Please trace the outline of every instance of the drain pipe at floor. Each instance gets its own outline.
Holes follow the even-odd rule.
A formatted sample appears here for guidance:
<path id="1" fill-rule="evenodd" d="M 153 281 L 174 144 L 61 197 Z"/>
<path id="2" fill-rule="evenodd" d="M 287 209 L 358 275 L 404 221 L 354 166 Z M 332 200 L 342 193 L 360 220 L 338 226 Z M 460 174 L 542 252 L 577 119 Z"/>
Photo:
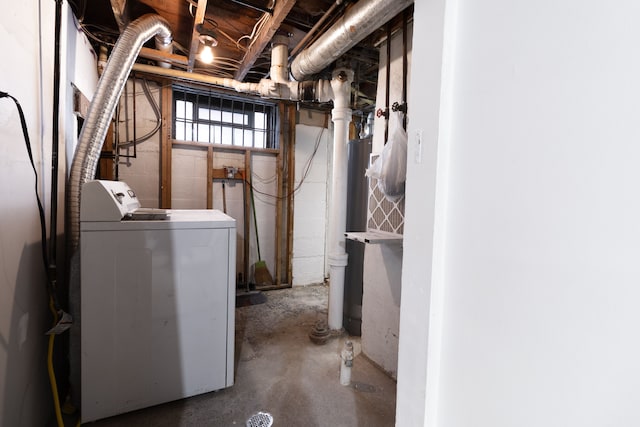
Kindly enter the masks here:
<path id="1" fill-rule="evenodd" d="M 331 85 L 333 96 L 332 122 L 334 123 L 334 133 L 332 167 L 332 188 L 329 215 L 329 232 L 328 259 L 330 270 L 330 279 L 328 317 L 328 325 L 331 330 L 342 330 L 343 317 L 345 269 L 348 263 L 348 256 L 345 249 L 346 215 L 347 199 L 347 149 L 349 126 L 352 119 L 352 112 L 349 107 L 350 103 L 351 83 L 353 79 L 353 71 L 344 69 L 337 69 L 333 74 Z"/>

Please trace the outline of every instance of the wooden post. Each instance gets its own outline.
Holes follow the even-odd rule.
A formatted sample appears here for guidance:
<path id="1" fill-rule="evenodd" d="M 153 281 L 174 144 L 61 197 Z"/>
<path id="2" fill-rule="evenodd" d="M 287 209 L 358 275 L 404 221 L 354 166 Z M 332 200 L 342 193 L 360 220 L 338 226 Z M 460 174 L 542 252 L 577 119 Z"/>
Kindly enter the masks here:
<path id="1" fill-rule="evenodd" d="M 288 128 L 289 138 L 287 150 L 288 173 L 287 182 L 288 180 L 287 191 L 287 282 L 292 287 L 293 274 L 292 270 L 293 242 L 294 196 L 293 191 L 295 187 L 295 134 L 296 110 L 293 105 L 288 105 Z"/>
<path id="2" fill-rule="evenodd" d="M 161 96 L 162 122 L 160 141 L 160 208 L 171 208 L 171 169 L 172 147 L 171 128 L 172 130 L 172 89 L 170 84 L 166 82 L 161 84 L 162 89 Z"/>
<path id="3" fill-rule="evenodd" d="M 249 283 L 250 263 L 250 237 L 251 203 L 251 190 L 250 186 L 251 178 L 251 151 L 246 149 L 244 160 L 245 171 L 244 172 L 244 187 L 245 191 L 244 198 L 244 265 L 245 283 Z"/>
<path id="4" fill-rule="evenodd" d="M 206 197 L 207 203 L 207 209 L 213 209 L 213 147 L 209 146 L 207 149 L 207 190 L 206 188 L 207 193 Z"/>

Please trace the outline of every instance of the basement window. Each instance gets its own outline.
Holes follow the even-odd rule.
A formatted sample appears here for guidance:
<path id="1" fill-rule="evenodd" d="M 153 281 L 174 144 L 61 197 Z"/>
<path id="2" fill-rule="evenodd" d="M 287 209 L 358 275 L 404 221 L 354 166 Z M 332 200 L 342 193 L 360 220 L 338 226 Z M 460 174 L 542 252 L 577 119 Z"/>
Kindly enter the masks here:
<path id="1" fill-rule="evenodd" d="M 172 137 L 176 140 L 257 148 L 278 148 L 277 129 L 277 111 L 276 104 L 261 100 L 237 97 L 208 90 L 198 90 L 174 85 L 173 92 L 173 112 L 174 122 Z"/>

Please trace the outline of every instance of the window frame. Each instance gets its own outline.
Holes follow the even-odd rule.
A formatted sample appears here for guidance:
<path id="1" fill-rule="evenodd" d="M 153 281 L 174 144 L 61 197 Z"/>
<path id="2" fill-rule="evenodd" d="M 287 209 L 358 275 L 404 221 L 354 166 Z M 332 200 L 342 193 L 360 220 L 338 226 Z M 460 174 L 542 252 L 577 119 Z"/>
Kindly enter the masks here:
<path id="1" fill-rule="evenodd" d="M 236 147 L 273 149 L 279 149 L 279 122 L 277 102 L 245 96 L 237 96 L 211 89 L 197 89 L 180 85 L 172 85 L 172 123 L 171 136 L 173 140 L 198 142 L 207 144 Z M 256 112 L 265 114 L 264 129 L 256 128 Z M 180 100 L 186 104 L 183 117 L 178 117 L 178 104 Z M 224 129 L 230 129 L 231 143 L 224 142 Z M 206 138 L 201 138 L 200 126 L 207 126 L 208 134 Z M 208 110 L 208 118 L 200 118 L 200 108 Z M 245 118 L 242 123 L 236 123 L 235 114 L 242 114 Z M 212 119 L 210 114 L 214 111 L 218 112 L 220 120 Z M 224 113 L 231 113 L 231 122 L 224 120 Z M 184 128 L 181 135 L 177 135 L 179 124 L 183 124 Z M 258 134 L 263 135 L 261 143 L 255 141 Z M 191 103 L 191 108 L 186 108 L 187 103 Z M 215 140 L 218 134 L 220 141 Z M 248 139 L 247 132 L 252 136 Z M 191 139 L 186 138 L 190 133 Z"/>

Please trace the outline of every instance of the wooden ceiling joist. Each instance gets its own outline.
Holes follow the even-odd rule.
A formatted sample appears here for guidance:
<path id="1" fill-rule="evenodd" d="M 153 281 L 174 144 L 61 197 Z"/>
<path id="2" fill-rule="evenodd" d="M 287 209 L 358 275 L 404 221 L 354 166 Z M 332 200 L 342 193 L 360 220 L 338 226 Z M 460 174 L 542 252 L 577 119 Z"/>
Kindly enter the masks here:
<path id="1" fill-rule="evenodd" d="M 241 64 L 233 77 L 237 80 L 242 81 L 253 66 L 256 60 L 273 37 L 276 32 L 295 4 L 297 0 L 278 0 L 271 15 L 259 34 L 256 35 L 256 39 L 245 54 Z"/>
<path id="2" fill-rule="evenodd" d="M 175 65 L 188 66 L 188 58 L 185 56 L 169 53 L 154 49 L 142 47 L 138 56 L 162 62 L 167 62 Z"/>
<path id="3" fill-rule="evenodd" d="M 199 37 L 200 34 L 198 30 L 198 26 L 203 24 L 205 17 L 207 4 L 207 0 L 198 0 L 197 4 L 196 13 L 194 19 L 191 38 L 189 53 L 187 70 L 190 72 L 192 71 L 195 63 L 196 56 L 198 52 L 200 42 Z"/>

